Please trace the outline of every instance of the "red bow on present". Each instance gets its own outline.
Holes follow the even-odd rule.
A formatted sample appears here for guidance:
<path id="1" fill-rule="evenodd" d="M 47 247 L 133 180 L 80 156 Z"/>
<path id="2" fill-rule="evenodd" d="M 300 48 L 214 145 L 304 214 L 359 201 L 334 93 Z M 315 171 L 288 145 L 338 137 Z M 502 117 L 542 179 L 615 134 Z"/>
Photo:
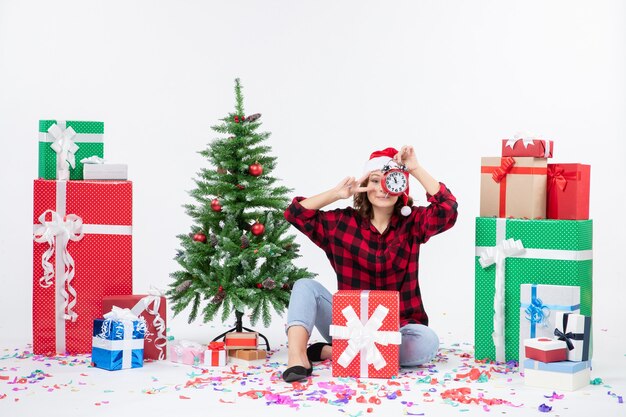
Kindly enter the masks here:
<path id="1" fill-rule="evenodd" d="M 223 350 L 225 349 L 225 345 L 224 342 L 220 342 L 212 341 L 214 342 L 210 342 L 208 346 L 208 349 L 213 350 Z"/>
<path id="2" fill-rule="evenodd" d="M 567 185 L 567 179 L 564 174 L 564 168 L 556 168 L 553 166 L 549 166 L 547 175 L 549 180 L 549 185 L 557 185 L 561 191 L 564 191 Z"/>
<path id="3" fill-rule="evenodd" d="M 501 159 L 501 163 L 500 167 L 495 169 L 492 174 L 492 178 L 496 183 L 500 183 L 506 176 L 510 172 L 512 168 L 515 163 L 514 157 L 506 157 Z"/>

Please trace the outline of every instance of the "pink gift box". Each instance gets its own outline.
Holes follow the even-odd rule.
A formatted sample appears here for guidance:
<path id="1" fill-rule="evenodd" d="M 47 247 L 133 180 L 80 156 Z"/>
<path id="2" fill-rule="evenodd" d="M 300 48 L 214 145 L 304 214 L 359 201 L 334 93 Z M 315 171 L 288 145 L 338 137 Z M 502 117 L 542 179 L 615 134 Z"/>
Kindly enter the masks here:
<path id="1" fill-rule="evenodd" d="M 201 365 L 204 361 L 204 355 L 206 348 L 198 343 L 185 340 L 175 340 L 175 341 L 168 343 L 168 358 L 173 362 L 181 363 L 189 365 Z"/>

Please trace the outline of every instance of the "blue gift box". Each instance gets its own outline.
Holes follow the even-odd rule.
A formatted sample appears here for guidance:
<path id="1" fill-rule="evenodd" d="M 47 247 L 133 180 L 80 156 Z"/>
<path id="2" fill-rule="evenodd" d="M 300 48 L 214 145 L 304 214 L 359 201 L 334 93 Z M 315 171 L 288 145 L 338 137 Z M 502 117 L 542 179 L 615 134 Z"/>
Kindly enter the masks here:
<path id="1" fill-rule="evenodd" d="M 137 320 L 133 321 L 127 320 L 103 319 L 95 319 L 93 328 L 92 359 L 93 366 L 108 370 L 117 370 L 131 368 L 138 368 L 143 366 L 144 339 L 146 326 L 144 322 Z"/>
<path id="2" fill-rule="evenodd" d="M 571 361 L 565 361 L 545 363 L 531 359 L 526 359 L 524 362 L 524 368 L 526 369 L 556 372 L 560 373 L 573 374 L 588 368 L 590 368 L 590 361 L 581 361 L 577 362 Z"/>

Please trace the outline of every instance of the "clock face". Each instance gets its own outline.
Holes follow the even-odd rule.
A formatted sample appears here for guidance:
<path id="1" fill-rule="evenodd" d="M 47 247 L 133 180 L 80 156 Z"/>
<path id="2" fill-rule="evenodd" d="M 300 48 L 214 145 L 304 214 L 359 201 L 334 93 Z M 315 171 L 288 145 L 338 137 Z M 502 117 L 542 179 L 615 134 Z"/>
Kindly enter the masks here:
<path id="1" fill-rule="evenodd" d="M 404 172 L 399 170 L 393 170 L 385 173 L 383 184 L 386 192 L 393 195 L 399 195 L 404 193 L 408 186 L 407 178 Z"/>

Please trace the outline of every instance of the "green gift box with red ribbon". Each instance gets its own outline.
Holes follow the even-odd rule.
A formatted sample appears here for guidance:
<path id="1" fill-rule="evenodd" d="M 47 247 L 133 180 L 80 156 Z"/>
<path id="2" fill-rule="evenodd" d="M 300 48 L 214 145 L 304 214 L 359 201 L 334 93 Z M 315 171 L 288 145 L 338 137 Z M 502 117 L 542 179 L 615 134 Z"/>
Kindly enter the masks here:
<path id="1" fill-rule="evenodd" d="M 575 286 L 580 287 L 580 314 L 592 316 L 592 269 L 593 265 L 592 242 L 593 220 L 532 220 L 477 217 L 476 222 L 475 274 L 475 357 L 479 360 L 487 359 L 501 361 L 519 360 L 521 284 L 556 285 Z"/>
<path id="2" fill-rule="evenodd" d="M 558 164 L 548 164 L 547 173 L 547 218 L 552 219 L 575 220 L 585 220 L 589 218 L 590 184 L 590 165 L 575 163 L 560 163 Z"/>
<path id="3" fill-rule="evenodd" d="M 547 159 L 530 157 L 482 157 L 481 165 L 480 217 L 522 218 L 535 219 L 546 218 Z"/>
<path id="4" fill-rule="evenodd" d="M 104 129 L 104 123 L 99 121 L 51 120 L 39 120 L 39 151 L 38 178 L 42 179 L 77 180 L 83 180 L 83 165 L 80 161 L 85 158 L 96 156 L 104 158 L 104 145 L 103 141 Z"/>

